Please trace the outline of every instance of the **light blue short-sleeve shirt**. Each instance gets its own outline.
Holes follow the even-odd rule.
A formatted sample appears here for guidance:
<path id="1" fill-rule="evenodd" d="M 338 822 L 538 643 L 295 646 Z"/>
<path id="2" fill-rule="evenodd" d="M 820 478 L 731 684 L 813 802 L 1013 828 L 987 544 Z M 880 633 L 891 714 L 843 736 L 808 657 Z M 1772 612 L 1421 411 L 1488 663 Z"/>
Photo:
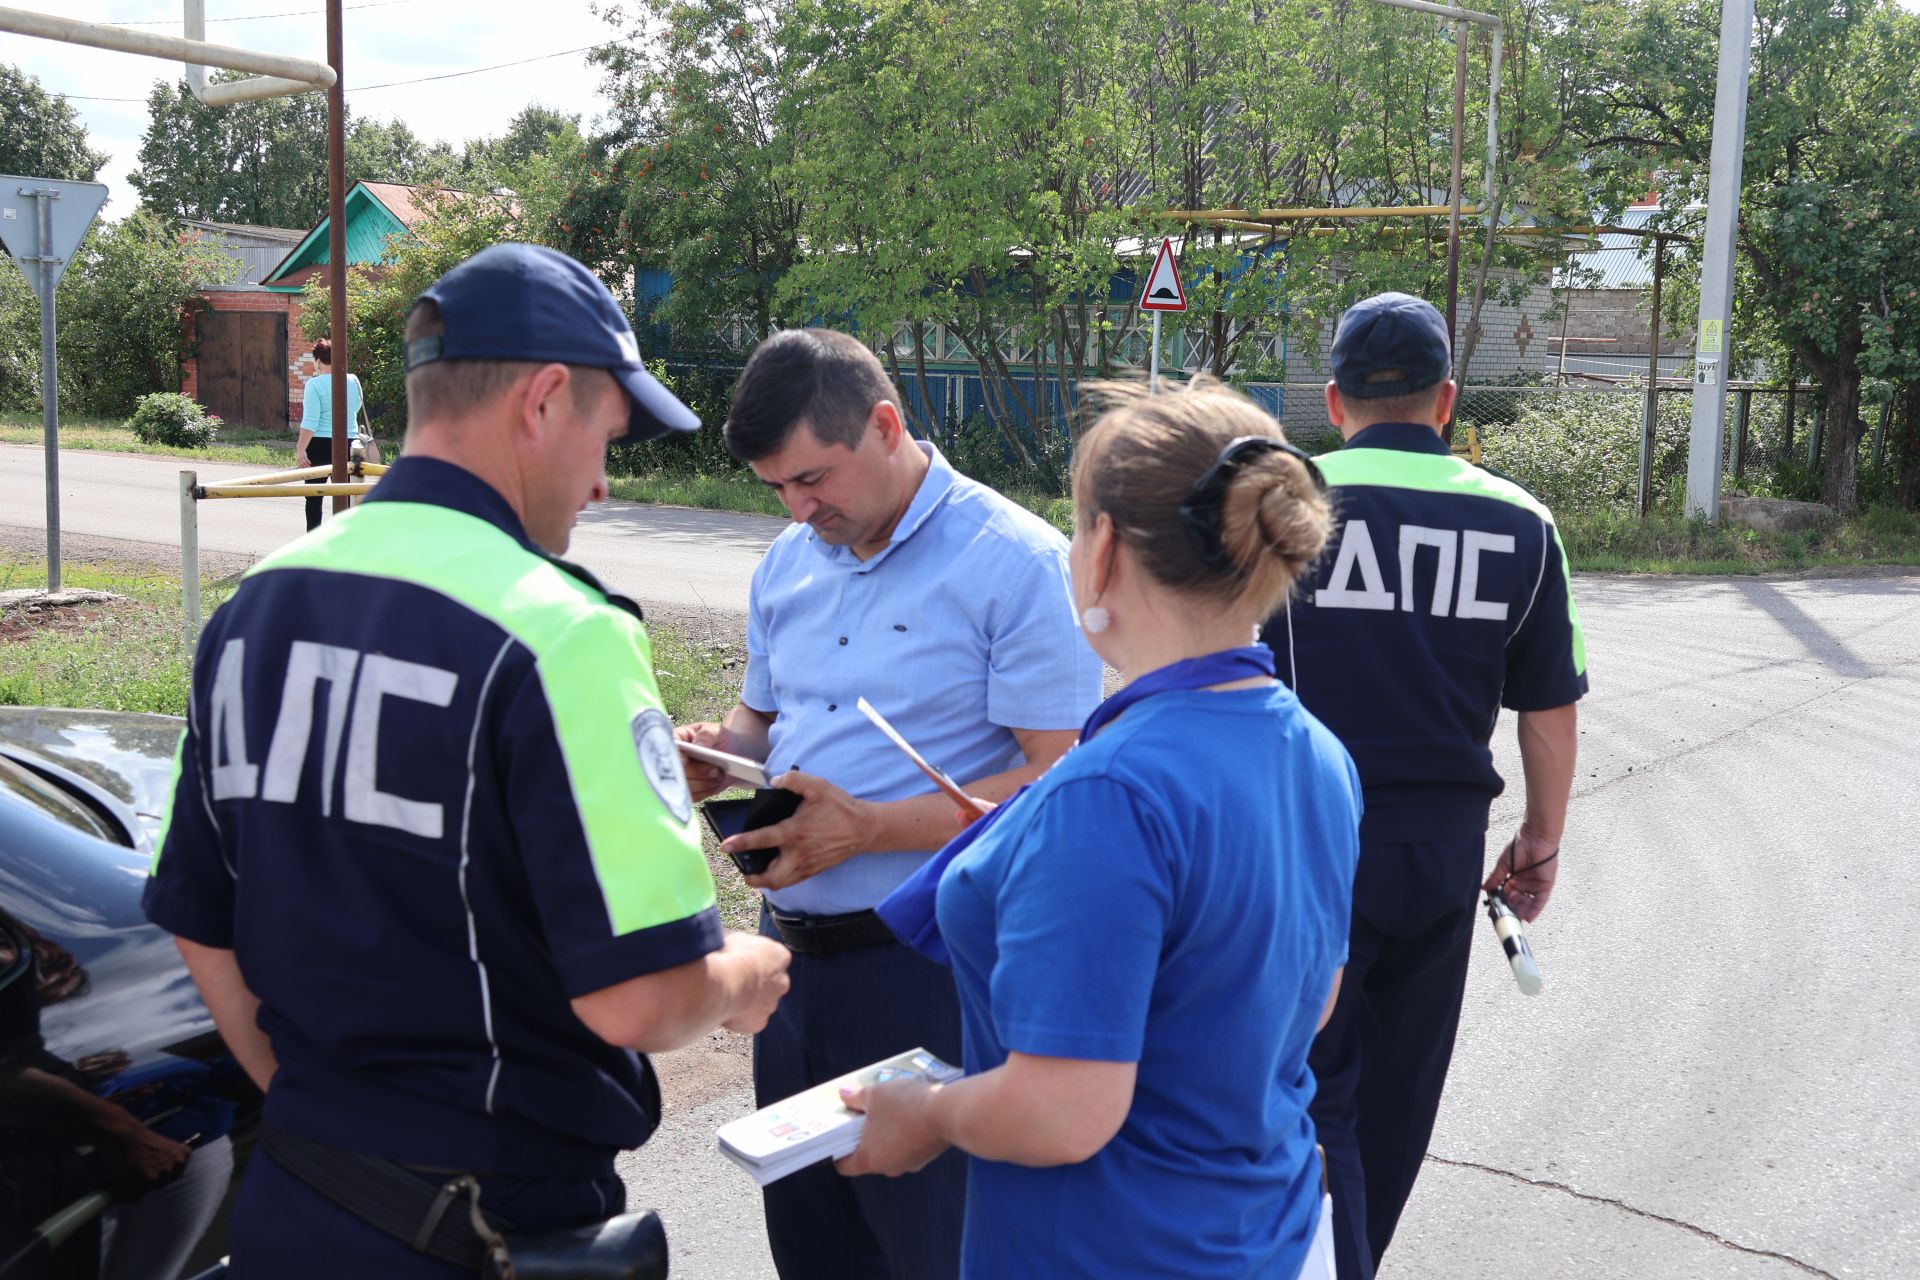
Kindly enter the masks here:
<path id="1" fill-rule="evenodd" d="M 321 373 L 307 380 L 304 388 L 301 427 L 320 438 L 329 438 L 333 435 L 332 392 L 331 373 Z M 357 422 L 363 403 L 363 393 L 357 376 L 348 374 L 348 436 L 350 440 L 357 437 Z"/>
<path id="2" fill-rule="evenodd" d="M 796 769 L 830 780 L 861 800 L 890 801 L 927 793 L 930 783 L 856 708 L 863 695 L 929 760 L 963 783 L 1015 768 L 1024 759 L 1012 729 L 1077 730 L 1100 700 L 1101 666 L 1080 631 L 1072 603 L 1065 538 L 1045 522 L 991 489 L 957 473 L 932 445 L 921 443 L 931 466 L 887 548 L 865 562 L 799 523 L 787 529 L 768 550 L 752 579 L 748 627 L 749 660 L 740 700 L 777 717 L 770 732 L 769 775 Z M 806 881 L 767 895 L 778 909 L 806 916 L 871 909 L 930 855 L 922 852 L 862 853 Z"/>

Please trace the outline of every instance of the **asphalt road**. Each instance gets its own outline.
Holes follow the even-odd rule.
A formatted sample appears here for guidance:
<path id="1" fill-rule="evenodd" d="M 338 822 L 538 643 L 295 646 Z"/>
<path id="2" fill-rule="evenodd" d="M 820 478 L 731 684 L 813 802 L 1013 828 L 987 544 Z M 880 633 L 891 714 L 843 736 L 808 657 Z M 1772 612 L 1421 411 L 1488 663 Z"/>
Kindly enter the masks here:
<path id="1" fill-rule="evenodd" d="M 568 556 L 588 565 L 618 589 L 644 602 L 671 608 L 746 610 L 747 579 L 765 548 L 786 522 L 777 519 L 613 502 L 590 509 L 581 516 Z M 178 548 L 180 536 L 178 476 L 184 461 L 85 451 L 61 452 L 62 530 Z M 204 551 L 260 557 L 305 532 L 301 499 L 271 498 L 204 501 L 198 504 L 200 544 Z M 45 492 L 41 448 L 0 444 L 0 524 L 45 528 Z M 194 467 L 202 485 L 265 472 L 264 467 L 203 464 Z"/>
<path id="2" fill-rule="evenodd" d="M 1914 1276 L 1920 1249 L 1920 1164 L 1913 1153 L 1920 1106 L 1920 1025 L 1911 984 L 1920 967 L 1920 782 L 1920 576 L 1889 575 L 1825 580 L 1578 579 L 1593 675 L 1559 892 L 1531 936 L 1548 988 L 1534 1000 L 1517 993 L 1489 929 L 1477 941 L 1458 1052 L 1428 1164 L 1382 1274 L 1383 1280 L 1516 1274 L 1539 1280 Z M 660 1206 L 674 1241 L 677 1277 L 755 1280 L 771 1277 L 752 1184 L 711 1152 L 711 1129 L 751 1107 L 739 1057 L 708 1054 L 675 1062 L 667 1092 L 680 1103 L 654 1144 L 623 1162 L 636 1203 Z M 748 571 L 779 522 L 685 511 L 612 506 L 584 520 L 577 556 L 639 598 L 736 611 L 744 606 Z M 171 464 L 77 453 L 63 457 L 67 528 L 101 536 L 172 542 L 177 523 Z M 226 504 L 203 515 L 204 545 L 258 555 L 299 529 L 297 513 L 266 503 Z M 0 524 L 38 525 L 41 498 L 38 451 L 0 446 Z M 1496 840 L 1519 819 L 1517 796 L 1495 805 Z M 1510 725 L 1501 726 L 1501 769 L 1518 779 Z"/>

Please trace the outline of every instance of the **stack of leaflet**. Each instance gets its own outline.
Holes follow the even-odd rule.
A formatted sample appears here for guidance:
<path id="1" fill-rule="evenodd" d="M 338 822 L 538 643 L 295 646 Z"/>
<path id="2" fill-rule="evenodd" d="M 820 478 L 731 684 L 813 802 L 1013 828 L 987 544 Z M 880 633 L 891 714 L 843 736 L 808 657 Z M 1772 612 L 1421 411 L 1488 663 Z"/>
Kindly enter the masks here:
<path id="1" fill-rule="evenodd" d="M 959 1079 L 963 1072 L 922 1049 L 915 1049 L 814 1087 L 721 1127 L 717 1135 L 719 1151 L 765 1186 L 811 1164 L 852 1154 L 858 1145 L 865 1117 L 849 1110 L 841 1103 L 840 1090 L 877 1084 L 891 1080 L 921 1078 L 937 1084 Z"/>

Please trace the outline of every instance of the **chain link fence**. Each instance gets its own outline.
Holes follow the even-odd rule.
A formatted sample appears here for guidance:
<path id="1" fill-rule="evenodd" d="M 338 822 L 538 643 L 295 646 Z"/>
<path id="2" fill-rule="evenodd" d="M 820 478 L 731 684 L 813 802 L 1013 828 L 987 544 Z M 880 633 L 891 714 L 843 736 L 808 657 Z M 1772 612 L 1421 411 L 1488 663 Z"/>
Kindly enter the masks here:
<path id="1" fill-rule="evenodd" d="M 1529 386 L 1469 385 L 1462 390 L 1456 414 L 1455 449 L 1465 454 L 1477 442 L 1481 464 L 1522 484 L 1556 512 L 1630 512 L 1638 508 L 1641 445 L 1649 400 L 1646 384 L 1629 382 Z M 1723 482 L 1729 489 L 1758 483 L 1780 489 L 1782 476 L 1807 470 L 1819 425 L 1819 390 L 1803 385 L 1790 394 L 1783 388 L 1737 386 L 1729 392 L 1723 449 Z M 1653 505 L 1678 502 L 1686 481 L 1693 397 L 1690 385 L 1674 382 L 1656 387 L 1649 499 Z M 1315 452 L 1339 446 L 1339 436 L 1326 419 L 1323 383 L 1286 383 L 1248 388 L 1279 418 L 1290 439 Z"/>

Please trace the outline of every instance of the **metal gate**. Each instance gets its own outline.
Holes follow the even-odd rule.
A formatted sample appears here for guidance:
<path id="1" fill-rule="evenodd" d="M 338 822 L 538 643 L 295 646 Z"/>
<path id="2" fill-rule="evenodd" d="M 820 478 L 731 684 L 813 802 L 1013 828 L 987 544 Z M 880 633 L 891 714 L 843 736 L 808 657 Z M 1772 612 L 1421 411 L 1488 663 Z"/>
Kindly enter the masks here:
<path id="1" fill-rule="evenodd" d="M 204 311 L 197 318 L 198 397 L 204 407 L 230 425 L 283 432 L 288 424 L 287 317 L 284 312 Z"/>

